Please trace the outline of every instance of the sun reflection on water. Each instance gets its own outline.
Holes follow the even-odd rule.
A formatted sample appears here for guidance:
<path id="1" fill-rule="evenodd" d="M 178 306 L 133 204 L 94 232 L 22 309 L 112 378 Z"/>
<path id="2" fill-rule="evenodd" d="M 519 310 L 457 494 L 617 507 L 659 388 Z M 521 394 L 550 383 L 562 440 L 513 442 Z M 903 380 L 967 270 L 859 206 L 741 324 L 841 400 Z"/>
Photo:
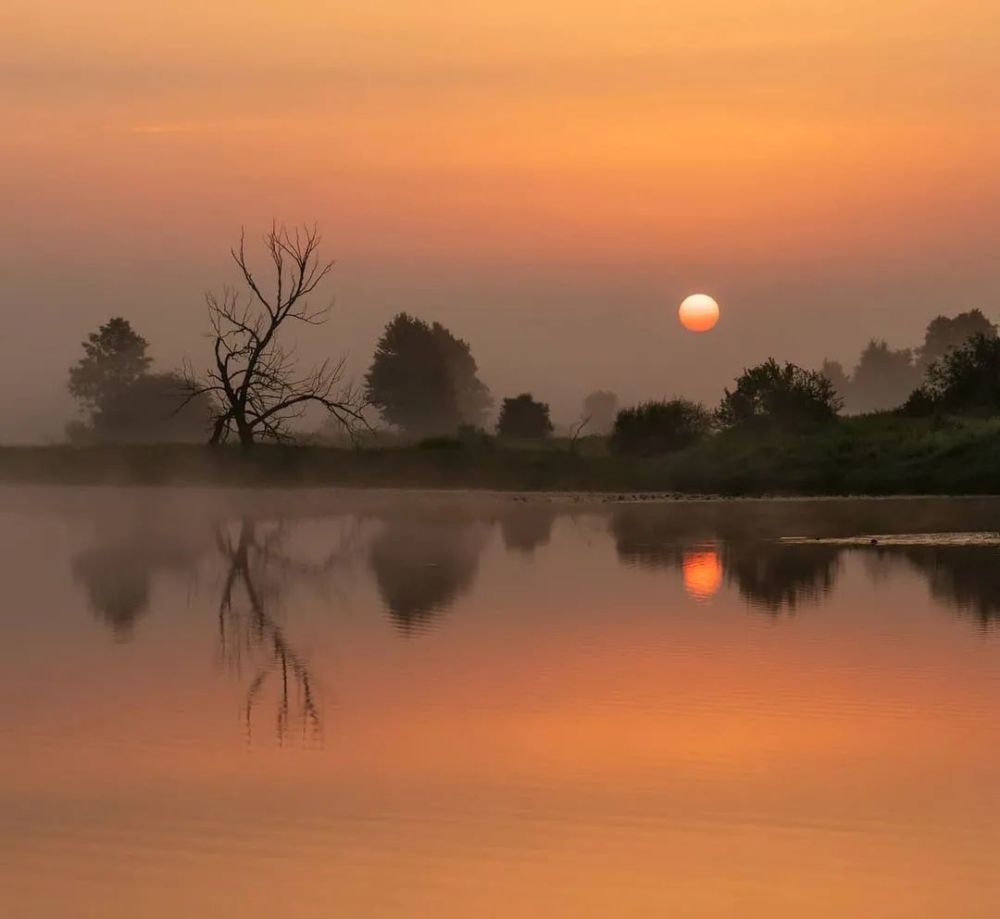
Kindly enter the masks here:
<path id="1" fill-rule="evenodd" d="M 682 563 L 683 581 L 685 589 L 689 596 L 698 601 L 705 602 L 718 592 L 723 578 L 723 571 L 721 561 L 717 553 L 713 549 L 685 552 Z"/>

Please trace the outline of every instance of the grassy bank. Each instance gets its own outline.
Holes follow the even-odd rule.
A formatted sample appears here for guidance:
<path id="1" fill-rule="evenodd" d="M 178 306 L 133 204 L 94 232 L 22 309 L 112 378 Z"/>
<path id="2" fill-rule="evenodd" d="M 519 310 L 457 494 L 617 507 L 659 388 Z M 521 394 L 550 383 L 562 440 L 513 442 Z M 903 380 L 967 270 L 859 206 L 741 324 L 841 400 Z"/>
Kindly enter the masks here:
<path id="1" fill-rule="evenodd" d="M 0 481 L 28 483 L 107 484 L 329 485 L 334 486 L 633 492 L 672 492 L 731 495 L 954 494 L 1000 494 L 1000 422 L 950 419 L 914 420 L 881 415 L 845 419 L 821 432 L 805 434 L 726 432 L 673 455 L 647 459 L 612 456 L 603 440 L 591 438 L 573 445 L 557 441 L 541 446 L 489 444 L 465 445 L 443 440 L 424 446 L 359 449 L 262 446 L 245 455 L 237 449 L 182 445 L 80 447 L 60 446 L 0 448 Z"/>

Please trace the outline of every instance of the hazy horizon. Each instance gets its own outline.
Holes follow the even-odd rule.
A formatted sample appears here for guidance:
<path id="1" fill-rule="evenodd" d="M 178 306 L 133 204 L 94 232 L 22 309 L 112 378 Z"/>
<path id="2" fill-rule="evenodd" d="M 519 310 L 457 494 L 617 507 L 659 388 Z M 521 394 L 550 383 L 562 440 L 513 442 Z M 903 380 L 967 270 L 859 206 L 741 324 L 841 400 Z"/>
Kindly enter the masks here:
<path id="1" fill-rule="evenodd" d="M 827 356 L 851 365 L 872 336 L 901 347 L 917 345 L 930 318 L 978 307 L 996 321 L 1000 287 L 997 271 L 1000 130 L 993 115 L 1000 92 L 1000 12 L 983 2 L 816 2 L 801 10 L 780 2 L 708 2 L 595 4 L 468 3 L 446 12 L 393 0 L 369 11 L 337 4 L 176 3 L 158 10 L 116 0 L 40 5 L 14 0 L 0 12 L 0 101 L 9 131 L 0 149 L 5 331 L 0 343 L 0 440 L 57 438 L 74 411 L 64 383 L 85 335 L 112 315 L 125 315 L 148 340 L 160 369 L 207 358 L 203 292 L 235 281 L 228 250 L 244 225 L 252 238 L 274 219 L 319 224 L 337 268 L 322 293 L 337 300 L 330 322 L 301 343 L 303 356 L 348 355 L 351 375 L 363 374 L 384 323 L 400 310 L 443 323 L 468 342 L 496 399 L 525 390 L 550 403 L 557 422 L 574 418 L 587 391 L 612 388 L 625 401 L 679 394 L 714 403 L 742 367 L 771 355 L 815 368 Z M 722 321 L 714 332 L 694 337 L 676 324 L 676 305 L 694 290 L 710 293 L 722 304 Z"/>

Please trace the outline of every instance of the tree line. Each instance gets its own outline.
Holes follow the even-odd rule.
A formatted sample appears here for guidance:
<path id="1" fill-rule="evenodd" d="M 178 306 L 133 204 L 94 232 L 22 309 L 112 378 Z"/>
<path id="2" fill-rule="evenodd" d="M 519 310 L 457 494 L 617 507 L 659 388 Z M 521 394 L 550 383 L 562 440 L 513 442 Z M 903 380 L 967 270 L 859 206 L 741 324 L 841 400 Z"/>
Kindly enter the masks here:
<path id="1" fill-rule="evenodd" d="M 181 371 L 153 372 L 147 342 L 123 317 L 112 317 L 83 342 L 83 357 L 69 370 L 69 390 L 79 403 L 84 417 L 67 428 L 73 442 L 236 442 L 246 449 L 261 441 L 291 442 L 301 430 L 310 409 L 325 413 L 333 430 L 353 439 L 371 427 L 375 414 L 388 426 L 418 440 L 449 438 L 480 441 L 490 438 L 486 428 L 495 403 L 468 344 L 444 326 L 401 312 L 384 327 L 360 387 L 346 380 L 343 358 L 303 368 L 288 333 L 296 327 L 317 327 L 327 322 L 329 309 L 309 302 L 334 265 L 319 256 L 321 238 L 315 228 L 288 229 L 274 224 L 263 237 L 263 271 L 252 264 L 244 236 L 230 252 L 241 283 L 206 295 L 206 317 L 212 343 L 209 366 L 197 371 L 189 362 Z M 612 448 L 622 453 L 655 454 L 683 448 L 721 429 L 774 427 L 797 430 L 833 422 L 843 410 L 858 412 L 893 408 L 913 414 L 939 411 L 989 413 L 1000 411 L 1000 347 L 995 326 L 978 310 L 932 320 L 919 349 L 892 350 L 884 341 L 871 340 L 851 374 L 829 359 L 818 372 L 770 359 L 744 371 L 714 410 L 682 398 L 620 408 L 616 394 L 603 389 L 587 395 L 570 436 L 609 435 Z M 494 431 L 501 438 L 536 441 L 554 434 L 549 405 L 526 392 L 502 398 Z"/>
<path id="2" fill-rule="evenodd" d="M 828 359 L 823 362 L 822 372 L 833 384 L 844 405 L 844 410 L 850 413 L 865 413 L 896 408 L 904 403 L 922 384 L 933 366 L 950 352 L 979 335 L 989 338 L 996 338 L 997 328 L 978 308 L 950 317 L 938 316 L 928 324 L 922 345 L 912 348 L 893 349 L 885 340 L 872 339 L 862 351 L 852 372 L 848 373 L 840 362 Z"/>

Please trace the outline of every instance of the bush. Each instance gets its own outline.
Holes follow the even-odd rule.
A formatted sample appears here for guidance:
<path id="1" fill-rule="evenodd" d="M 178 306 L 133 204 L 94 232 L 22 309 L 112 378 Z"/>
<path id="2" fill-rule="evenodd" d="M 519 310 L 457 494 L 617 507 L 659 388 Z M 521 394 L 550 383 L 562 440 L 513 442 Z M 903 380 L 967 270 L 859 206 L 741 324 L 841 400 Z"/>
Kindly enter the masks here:
<path id="1" fill-rule="evenodd" d="M 611 441 L 611 449 L 616 453 L 632 455 L 651 455 L 667 453 L 684 448 L 700 440 L 710 432 L 712 427 L 712 416 L 702 405 L 683 399 L 669 401 L 649 402 L 619 411 L 615 421 Z"/>
<path id="2" fill-rule="evenodd" d="M 772 358 L 761 364 L 746 370 L 737 380 L 736 390 L 727 390 L 716 414 L 719 423 L 725 427 L 747 426 L 755 424 L 772 426 L 784 429 L 795 429 L 833 422 L 842 406 L 842 402 L 830 380 L 818 371 L 809 371 L 787 361 L 782 367 Z"/>
<path id="3" fill-rule="evenodd" d="M 536 401 L 528 392 L 513 398 L 507 398 L 503 401 L 496 432 L 503 437 L 526 439 L 538 439 L 548 437 L 552 432 L 553 428 L 549 415 L 549 405 Z"/>

